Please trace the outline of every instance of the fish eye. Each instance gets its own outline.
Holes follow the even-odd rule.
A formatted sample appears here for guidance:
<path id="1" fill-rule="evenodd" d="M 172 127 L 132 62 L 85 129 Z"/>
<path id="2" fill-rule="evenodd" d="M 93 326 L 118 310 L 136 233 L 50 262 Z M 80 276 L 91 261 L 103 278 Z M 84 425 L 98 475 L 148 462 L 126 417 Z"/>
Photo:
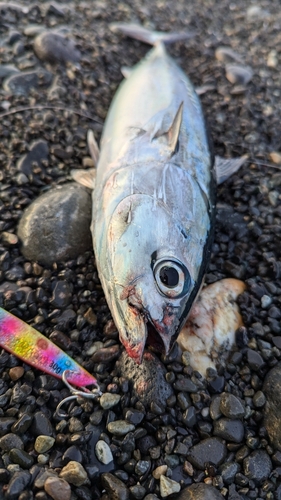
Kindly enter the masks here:
<path id="1" fill-rule="evenodd" d="M 166 259 L 162 259 L 157 261 L 154 265 L 153 270 L 155 280 L 158 288 L 161 293 L 166 296 L 172 298 L 176 298 L 184 295 L 187 291 L 190 285 L 191 280 L 190 275 L 186 267 L 180 262 L 176 260 Z"/>

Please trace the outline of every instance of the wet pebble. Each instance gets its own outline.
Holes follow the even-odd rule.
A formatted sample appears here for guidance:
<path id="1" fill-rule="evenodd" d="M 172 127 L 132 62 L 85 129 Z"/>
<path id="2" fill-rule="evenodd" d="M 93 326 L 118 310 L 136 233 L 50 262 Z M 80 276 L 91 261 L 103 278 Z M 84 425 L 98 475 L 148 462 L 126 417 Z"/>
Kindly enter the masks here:
<path id="1" fill-rule="evenodd" d="M 243 405 L 240 399 L 233 395 L 233 394 L 225 392 L 221 394 L 219 408 L 220 412 L 226 417 L 227 417 L 231 419 L 242 418 L 245 414 L 245 410 Z"/>
<path id="2" fill-rule="evenodd" d="M 276 448 L 281 448 L 281 428 L 280 424 L 281 418 L 281 363 L 279 363 L 269 371 L 265 379 L 263 387 L 263 392 L 267 401 L 265 408 L 264 420 L 264 424 L 268 433 L 270 439 Z"/>
<path id="3" fill-rule="evenodd" d="M 123 420 L 115 420 L 117 421 L 110 422 L 107 427 L 108 431 L 112 434 L 113 434 L 117 436 L 123 436 L 127 434 L 127 433 L 135 430 L 135 426 L 134 425 Z M 1 445 L 1 441 L 0 439 L 0 443 Z"/>
<path id="4" fill-rule="evenodd" d="M 55 440 L 52 436 L 38 435 L 35 441 L 34 447 L 37 453 L 45 453 L 50 450 L 53 446 L 55 442 Z"/>
<path id="5" fill-rule="evenodd" d="M 67 448 L 62 457 L 63 466 L 64 465 L 65 465 L 71 461 L 82 463 L 83 459 L 83 456 L 81 451 L 79 447 L 74 445 L 73 445 L 68 448 Z"/>
<path id="6" fill-rule="evenodd" d="M 88 477 L 86 472 L 83 466 L 79 463 L 74 461 L 70 461 L 61 471 L 59 475 L 60 477 L 69 483 L 70 483 L 76 486 L 80 486 L 84 484 L 84 483 L 88 481 Z"/>
<path id="7" fill-rule="evenodd" d="M 101 477 L 103 487 L 104 487 L 109 496 L 110 500 L 128 500 L 129 498 L 129 491 L 128 489 L 123 482 L 112 474 L 108 473 L 104 473 Z"/>
<path id="8" fill-rule="evenodd" d="M 35 70 L 17 73 L 12 75 L 5 80 L 3 84 L 4 89 L 8 92 L 12 92 L 13 94 L 18 95 L 28 96 L 33 89 L 39 89 L 50 86 L 52 82 L 53 77 L 52 73 L 42 69 Z"/>
<path id="9" fill-rule="evenodd" d="M 13 474 L 7 486 L 5 497 L 9 500 L 13 500 L 18 499 L 20 495 L 29 484 L 31 479 L 31 474 L 27 471 L 18 471 Z"/>
<path id="10" fill-rule="evenodd" d="M 142 486 L 139 484 L 136 485 L 129 488 L 130 492 L 130 493 L 134 499 L 138 500 L 142 500 L 144 497 L 146 493 L 146 489 Z"/>
<path id="11" fill-rule="evenodd" d="M 105 393 L 101 396 L 100 401 L 100 403 L 101 407 L 105 410 L 107 410 L 117 405 L 122 397 L 119 394 Z"/>
<path id="12" fill-rule="evenodd" d="M 254 450 L 249 456 L 244 459 L 243 463 L 244 473 L 247 478 L 254 480 L 255 484 L 260 484 L 268 478 L 271 472 L 272 468 L 272 464 L 271 460 L 269 456 L 265 450 Z"/>
<path id="13" fill-rule="evenodd" d="M 199 469 L 204 470 L 206 462 L 212 462 L 216 466 L 220 465 L 226 457 L 227 451 L 225 443 L 221 439 L 217 438 L 207 438 L 190 448 L 187 458 L 191 463 L 193 465 Z"/>
<path id="14" fill-rule="evenodd" d="M 181 490 L 181 487 L 179 483 L 161 474 L 160 479 L 160 493 L 162 498 L 166 498 L 170 495 L 177 493 Z"/>
<path id="15" fill-rule="evenodd" d="M 76 48 L 75 44 L 72 40 L 67 38 L 63 36 L 58 33 L 50 31 L 47 31 L 40 34 L 35 38 L 34 43 L 34 51 L 37 56 L 40 60 L 45 61 L 52 63 L 61 63 L 66 64 L 68 61 L 73 62 L 78 62 L 81 57 L 80 51 Z"/>
<path id="16" fill-rule="evenodd" d="M 34 462 L 34 458 L 28 453 L 23 450 L 16 448 L 12 448 L 9 453 L 9 456 L 12 462 L 16 464 L 20 465 L 21 468 L 26 469 L 30 469 L 32 466 Z"/>
<path id="17" fill-rule="evenodd" d="M 11 380 L 16 381 L 21 378 L 24 374 L 24 368 L 20 366 L 18 366 L 11 368 L 9 371 L 9 375 L 11 379 Z"/>
<path id="18" fill-rule="evenodd" d="M 106 442 L 102 440 L 98 440 L 95 447 L 95 452 L 97 457 L 100 462 L 106 465 L 108 464 L 113 460 L 113 456 L 110 448 Z"/>
<path id="19" fill-rule="evenodd" d="M 77 257 L 80 254 L 92 247 L 91 237 L 89 229 L 91 221 L 91 197 L 82 186 L 73 183 L 51 190 L 37 198 L 26 210 L 19 224 L 18 231 L 18 236 L 22 243 L 22 251 L 26 258 L 32 261 L 38 261 L 46 265 L 50 265 L 56 262 Z"/>
<path id="20" fill-rule="evenodd" d="M 57 308 L 62 309 L 66 307 L 71 303 L 72 295 L 71 288 L 69 284 L 65 281 L 58 281 L 55 286 L 53 292 L 53 294 L 51 300 L 52 305 Z"/>
<path id="21" fill-rule="evenodd" d="M 24 450 L 24 444 L 21 438 L 13 433 L 9 433 L 0 438 L 0 448 L 5 452 L 9 452 L 11 449 L 16 448 L 20 450 Z"/>
<path id="22" fill-rule="evenodd" d="M 48 436 L 52 436 L 53 433 L 53 429 L 50 421 L 43 412 L 39 411 L 34 414 L 33 420 L 33 424 L 31 430 L 34 436 L 38 436 L 43 435 Z"/>
<path id="23" fill-rule="evenodd" d="M 218 60 L 225 63 L 230 63 L 235 61 L 241 63 L 243 62 L 242 57 L 230 47 L 218 47 L 215 52 L 215 55 L 217 59 Z"/>
<path id="24" fill-rule="evenodd" d="M 10 432 L 11 428 L 16 421 L 16 418 L 12 417 L 0 417 L 0 436 L 4 436 Z"/>
<path id="25" fill-rule="evenodd" d="M 44 484 L 44 488 L 47 494 L 54 500 L 70 500 L 71 496 L 71 490 L 70 486 L 66 480 L 56 477 L 49 477 Z"/>
<path id="26" fill-rule="evenodd" d="M 247 361 L 249 366 L 252 370 L 257 371 L 264 366 L 265 363 L 261 355 L 256 351 L 252 349 L 248 349 L 247 352 Z"/>
<path id="27" fill-rule="evenodd" d="M 225 418 L 214 421 L 214 435 L 222 438 L 232 442 L 239 443 L 243 440 L 244 436 L 244 428 L 243 423 L 239 420 L 229 419 Z"/>

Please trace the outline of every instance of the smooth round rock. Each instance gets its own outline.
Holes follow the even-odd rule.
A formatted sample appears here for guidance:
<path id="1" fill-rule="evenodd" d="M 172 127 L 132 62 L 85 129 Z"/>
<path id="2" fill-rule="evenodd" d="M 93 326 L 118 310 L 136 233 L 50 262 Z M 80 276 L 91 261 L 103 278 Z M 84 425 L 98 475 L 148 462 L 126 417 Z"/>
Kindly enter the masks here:
<path id="1" fill-rule="evenodd" d="M 245 85 L 250 82 L 253 76 L 253 72 L 251 68 L 247 66 L 236 64 L 227 64 L 226 67 L 226 76 L 229 81 L 233 84 Z"/>
<path id="2" fill-rule="evenodd" d="M 221 394 L 220 401 L 219 409 L 224 416 L 228 418 L 233 419 L 242 418 L 245 414 L 245 410 L 243 405 L 241 401 L 235 396 L 233 394 L 225 392 Z"/>
<path id="3" fill-rule="evenodd" d="M 33 167 L 33 163 L 36 162 L 42 169 L 42 161 L 47 160 L 49 155 L 49 147 L 47 142 L 42 139 L 34 141 L 30 144 L 28 153 L 27 153 L 20 158 L 17 163 L 17 169 L 23 174 L 27 176 L 32 175 Z"/>
<path id="4" fill-rule="evenodd" d="M 20 465 L 21 468 L 26 469 L 30 469 L 32 466 L 34 462 L 34 458 L 28 453 L 23 450 L 16 448 L 12 448 L 9 453 L 9 456 L 13 463 Z"/>
<path id="5" fill-rule="evenodd" d="M 183 490 L 178 497 L 177 495 L 177 500 L 223 500 L 224 498 L 216 488 L 212 486 L 207 485 L 203 483 L 194 483 Z"/>
<path id="6" fill-rule="evenodd" d="M 34 414 L 33 423 L 31 430 L 32 434 L 37 437 L 38 436 L 43 435 L 48 436 L 52 436 L 53 432 L 53 429 L 50 421 L 43 412 L 39 411 Z"/>
<path id="7" fill-rule="evenodd" d="M 54 500 L 70 500 L 71 496 L 71 488 L 67 481 L 63 479 L 55 477 L 48 477 L 44 484 L 44 488 L 47 494 Z"/>
<path id="8" fill-rule="evenodd" d="M 244 472 L 245 476 L 253 480 L 256 484 L 260 484 L 268 478 L 271 472 L 272 468 L 272 463 L 270 458 L 266 451 L 262 450 L 254 450 L 249 456 L 245 458 L 243 462 Z"/>
<path id="9" fill-rule="evenodd" d="M 135 426 L 123 420 L 115 420 L 117 421 L 110 422 L 107 427 L 107 429 L 110 433 L 115 435 L 118 436 L 123 436 L 127 434 L 127 433 L 135 430 Z"/>
<path id="10" fill-rule="evenodd" d="M 186 458 L 196 467 L 201 470 L 205 470 L 205 463 L 210 462 L 217 466 L 221 464 L 224 460 L 227 454 L 227 450 L 226 446 L 223 441 L 218 438 L 208 438 L 203 440 L 194 446 L 190 448 L 190 451 Z"/>
<path id="11" fill-rule="evenodd" d="M 233 442 L 238 443 L 242 442 L 244 435 L 244 428 L 243 423 L 239 420 L 235 420 L 224 418 L 222 418 L 214 422 L 214 435 L 222 438 Z"/>
<path id="12" fill-rule="evenodd" d="M 33 47 L 35 53 L 40 60 L 45 61 L 52 63 L 62 63 L 64 64 L 69 61 L 72 62 L 78 62 L 81 57 L 80 51 L 76 48 L 75 43 L 71 40 L 57 33 L 49 31 L 47 31 L 40 34 L 35 38 Z"/>
<path id="13" fill-rule="evenodd" d="M 5 498 L 10 499 L 18 499 L 21 493 L 29 484 L 31 480 L 31 474 L 27 471 L 20 471 L 14 473 L 9 482 L 6 489 Z"/>
<path id="14" fill-rule="evenodd" d="M 44 453 L 50 450 L 53 446 L 55 442 L 55 440 L 53 437 L 49 436 L 40 435 L 39 437 L 38 435 L 35 441 L 34 447 L 37 453 Z"/>
<path id="15" fill-rule="evenodd" d="M 110 500 L 128 500 L 129 498 L 129 491 L 128 489 L 123 482 L 112 474 L 108 473 L 105 473 L 101 475 L 102 484 L 109 496 Z"/>
<path id="16" fill-rule="evenodd" d="M 121 376 L 129 380 L 132 384 L 132 390 L 134 395 L 146 406 L 147 406 L 154 402 L 165 407 L 166 401 L 173 393 L 173 390 L 170 384 L 168 384 L 165 378 L 166 372 L 164 365 L 160 362 L 159 358 L 152 353 L 147 351 L 144 354 L 142 362 L 140 365 L 136 364 L 134 360 L 130 358 L 124 350 L 116 364 L 116 368 Z"/>
<path id="17" fill-rule="evenodd" d="M 105 441 L 101 440 L 98 440 L 95 447 L 95 452 L 97 457 L 100 462 L 106 465 L 110 463 L 113 459 L 113 456 L 111 450 L 109 446 Z"/>
<path id="18" fill-rule="evenodd" d="M 101 396 L 100 401 L 100 403 L 101 407 L 105 410 L 107 410 L 117 405 L 122 397 L 119 394 L 105 393 Z"/>
<path id="19" fill-rule="evenodd" d="M 60 478 L 64 479 L 68 482 L 76 486 L 80 486 L 84 484 L 88 479 L 87 473 L 86 472 L 83 466 L 79 463 L 74 461 L 70 461 L 61 471 L 59 477 L 60 475 Z"/>
<path id="20" fill-rule="evenodd" d="M 0 446 L 1 450 L 5 452 L 9 452 L 11 449 L 16 448 L 20 450 L 24 450 L 24 445 L 22 439 L 18 436 L 12 433 L 9 433 L 4 436 L 0 438 Z"/>
<path id="21" fill-rule="evenodd" d="M 91 198 L 89 193 L 81 185 L 70 183 L 65 185 L 52 189 L 39 197 L 26 209 L 18 226 L 18 236 L 22 244 L 21 251 L 28 260 L 37 261 L 46 265 L 51 265 L 56 262 L 72 259 L 92 248 L 92 244 L 90 231 L 91 215 Z"/>

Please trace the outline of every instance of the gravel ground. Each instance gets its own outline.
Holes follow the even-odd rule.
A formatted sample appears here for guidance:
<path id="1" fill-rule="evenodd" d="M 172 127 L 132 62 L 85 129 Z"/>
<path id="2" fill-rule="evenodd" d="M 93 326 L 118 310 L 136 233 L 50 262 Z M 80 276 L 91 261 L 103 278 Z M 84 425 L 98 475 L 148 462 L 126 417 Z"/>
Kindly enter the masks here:
<path id="1" fill-rule="evenodd" d="M 0 167 L 0 305 L 44 333 L 98 378 L 104 394 L 100 401 L 73 403 L 69 409 L 69 418 L 60 419 L 54 415 L 56 404 L 69 393 L 60 381 L 32 369 L 4 351 L 0 355 L 0 498 L 25 500 L 156 499 L 171 495 L 180 499 L 281 499 L 281 328 L 280 324 L 281 270 L 280 240 L 281 224 L 280 196 L 281 182 L 280 100 L 281 14 L 279 1 L 241 2 L 207 0 L 168 2 L 160 1 L 92 1 L 0 3 Z M 237 346 L 225 368 L 210 371 L 206 380 L 177 359 L 176 349 L 165 360 L 147 352 L 141 371 L 131 364 L 121 348 L 98 279 L 88 231 L 80 233 L 89 225 L 90 196 L 82 188 L 62 186 L 70 180 L 69 169 L 92 166 L 86 143 L 86 131 L 91 127 L 99 138 L 109 105 L 121 79 L 120 66 L 132 66 L 147 53 L 146 45 L 110 32 L 107 24 L 114 21 L 137 21 L 159 30 L 196 30 L 196 36 L 187 42 L 173 45 L 168 49 L 200 91 L 204 110 L 210 126 L 216 155 L 231 157 L 247 154 L 250 158 L 240 171 L 218 188 L 218 217 L 212 258 L 206 281 L 210 283 L 227 276 L 245 280 L 248 287 L 239 300 L 245 326 L 237 332 Z M 62 225 L 56 225 L 56 209 L 62 199 L 81 213 L 81 205 L 85 214 L 84 220 L 62 217 Z M 43 198 L 36 214 L 38 225 L 31 225 L 29 211 L 17 227 L 26 209 L 39 195 L 59 185 L 52 200 Z M 42 236 L 55 239 L 42 246 Z M 72 233 L 64 239 L 70 225 Z"/>

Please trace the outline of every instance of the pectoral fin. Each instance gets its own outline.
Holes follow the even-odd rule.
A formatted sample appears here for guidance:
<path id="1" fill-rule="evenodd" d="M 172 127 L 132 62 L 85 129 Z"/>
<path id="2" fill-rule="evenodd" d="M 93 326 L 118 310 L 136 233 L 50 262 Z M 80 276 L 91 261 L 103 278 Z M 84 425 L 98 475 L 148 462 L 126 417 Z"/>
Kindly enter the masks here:
<path id="1" fill-rule="evenodd" d="M 90 169 L 72 169 L 70 173 L 72 178 L 78 183 L 84 186 L 93 190 L 95 186 L 96 174 L 96 170 L 97 169 L 94 168 Z"/>
<path id="2" fill-rule="evenodd" d="M 224 159 L 218 156 L 215 157 L 215 168 L 216 174 L 217 184 L 221 184 L 233 174 L 239 170 L 239 169 L 245 162 L 248 158 L 248 155 L 244 155 L 242 156 L 237 158 L 231 159 Z"/>
<path id="3" fill-rule="evenodd" d="M 99 154 L 100 154 L 98 145 L 94 136 L 94 134 L 92 130 L 88 130 L 87 136 L 87 140 L 89 151 L 96 167 L 99 159 Z"/>

